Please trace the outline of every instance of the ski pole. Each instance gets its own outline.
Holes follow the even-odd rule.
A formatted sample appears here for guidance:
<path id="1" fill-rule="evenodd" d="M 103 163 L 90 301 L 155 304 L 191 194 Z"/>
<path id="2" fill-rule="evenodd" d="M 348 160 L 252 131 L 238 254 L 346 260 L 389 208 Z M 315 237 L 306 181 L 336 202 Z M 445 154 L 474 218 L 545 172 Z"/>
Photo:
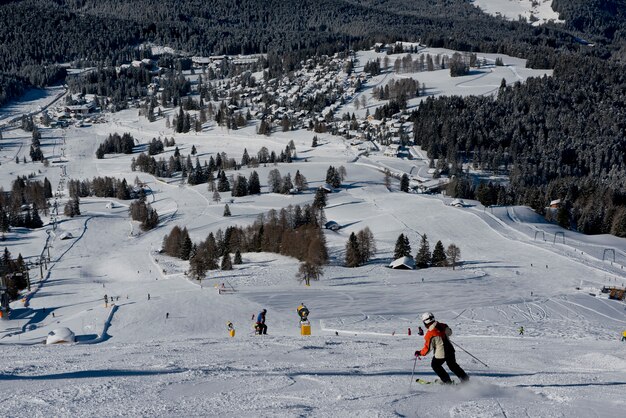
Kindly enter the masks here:
<path id="1" fill-rule="evenodd" d="M 459 348 L 466 353 L 476 360 L 482 364 L 486 367 L 490 367 L 485 363 L 483 362 L 475 356 L 470 353 L 461 346 L 453 341 L 451 340 L 450 340 L 455 346 Z"/>
<path id="2" fill-rule="evenodd" d="M 413 380 L 415 369 L 416 368 L 417 356 L 415 356 L 414 364 L 411 376 L 410 387 L 409 385 L 409 389 L 410 391 L 411 387 Z"/>

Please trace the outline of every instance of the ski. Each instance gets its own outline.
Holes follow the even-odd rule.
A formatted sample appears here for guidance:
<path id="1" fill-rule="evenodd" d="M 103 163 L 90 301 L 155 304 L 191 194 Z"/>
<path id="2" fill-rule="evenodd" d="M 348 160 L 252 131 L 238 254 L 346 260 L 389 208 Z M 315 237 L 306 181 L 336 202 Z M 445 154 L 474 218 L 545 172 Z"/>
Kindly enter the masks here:
<path id="1" fill-rule="evenodd" d="M 435 382 L 422 379 L 419 378 L 415 380 L 417 383 L 426 385 L 433 384 Z"/>
<path id="2" fill-rule="evenodd" d="M 417 383 L 427 385 L 435 384 L 440 385 L 446 385 L 440 381 L 442 380 L 436 379 L 432 381 L 419 378 L 415 380 Z M 456 381 L 452 380 L 450 384 L 450 385 L 454 385 L 458 384 Z"/>

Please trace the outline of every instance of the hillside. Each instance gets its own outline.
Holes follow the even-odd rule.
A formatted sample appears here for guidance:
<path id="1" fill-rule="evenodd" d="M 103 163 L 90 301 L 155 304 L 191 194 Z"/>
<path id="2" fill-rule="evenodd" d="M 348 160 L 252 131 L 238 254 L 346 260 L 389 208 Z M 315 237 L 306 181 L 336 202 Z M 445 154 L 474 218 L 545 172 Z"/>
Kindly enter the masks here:
<path id="1" fill-rule="evenodd" d="M 103 112 L 67 126 L 41 126 L 41 147 L 50 164 L 24 162 L 33 136 L 16 125 L 3 130 L 0 176 L 6 191 L 17 174 L 51 181 L 58 195 L 52 199 L 61 209 L 69 199 L 69 180 L 113 176 L 141 186 L 159 215 L 159 225 L 147 233 L 128 217 L 129 199 L 81 197 L 79 216 L 43 216 L 44 228 L 12 228 L 3 241 L 10 252 L 34 263 L 51 252 L 42 278 L 38 264 L 31 265 L 32 291 L 12 303 L 12 319 L 0 321 L 0 346 L 5 360 L 0 367 L 0 403 L 10 416 L 242 416 L 589 416 L 617 416 L 623 407 L 621 397 L 626 376 L 626 352 L 619 336 L 626 326 L 626 306 L 601 292 L 602 287 L 625 285 L 626 240 L 608 235 L 587 236 L 560 228 L 523 206 L 489 207 L 468 199 L 461 208 L 449 206 L 453 199 L 439 194 L 403 193 L 396 177 L 386 187 L 384 171 L 412 174 L 412 181 L 433 181 L 428 158 L 414 145 L 412 159 L 387 156 L 379 139 L 358 144 L 341 136 L 300 129 L 282 132 L 277 126 L 268 136 L 257 134 L 261 121 L 257 118 L 234 130 L 209 119 L 198 132 L 175 132 L 165 124 L 179 114 L 179 108 L 163 107 L 152 122 L 134 106 L 117 112 Z M 189 263 L 158 252 L 174 225 L 185 226 L 194 244 L 221 228 L 251 225 L 270 210 L 311 203 L 330 166 L 346 168 L 341 187 L 328 195 L 325 217 L 343 226 L 337 231 L 324 230 L 330 261 L 320 279 L 307 287 L 295 280 L 299 261 L 276 253 L 246 252 L 233 270 L 210 270 L 201 281 L 188 277 Z M 245 149 L 253 156 L 263 147 L 279 153 L 293 141 L 296 153 L 292 161 L 226 170 L 229 176 L 259 174 L 262 193 L 243 196 L 222 192 L 217 202 L 205 183 L 192 186 L 177 172 L 169 178 L 131 170 L 131 163 L 153 138 L 173 137 L 176 143 L 155 156 L 169 160 L 177 151 L 188 156 L 193 146 L 201 163 L 222 154 L 239 160 Z M 410 378 L 435 379 L 428 358 L 414 362 L 413 352 L 424 343 L 416 331 L 423 311 L 431 311 L 454 330 L 458 361 L 473 379 L 466 387 L 422 386 Z M 520 59 L 498 55 L 508 63 L 501 68 L 489 64 L 461 82 L 446 70 L 421 73 L 431 93 L 442 97 L 452 92 L 491 95 L 504 77 L 511 85 L 534 74 Z M 462 250 L 459 266 L 406 271 L 388 269 L 399 233 L 407 235 L 415 255 L 423 233 L 433 243 L 455 244 Z M 343 267 L 348 237 L 367 226 L 376 238 L 377 252 L 367 264 L 356 268 Z M 296 194 L 271 193 L 268 176 L 273 168 L 294 177 L 297 170 L 308 179 L 309 190 Z M 15 103 L 3 113 L 6 121 L 47 106 L 60 92 L 53 89 Z M 132 154 L 108 154 L 98 160 L 95 150 L 112 133 L 130 133 L 137 141 Z M 78 344 L 48 346 L 40 343 L 57 327 L 70 327 L 78 336 Z M 388 72 L 369 78 L 366 104 L 373 108 L 386 103 L 373 98 L 372 88 L 407 75 Z M 300 336 L 295 307 L 304 302 L 311 311 L 312 337 Z M 268 309 L 269 336 L 253 336 L 252 319 L 263 308 Z M 335 112 L 366 114 L 355 99 Z M 381 53 L 360 50 L 358 72 L 365 63 Z M 233 321 L 237 336 L 228 338 L 226 323 Z M 432 56 L 453 52 L 430 49 Z M 225 202 L 233 216 L 223 217 Z M 187 71 L 184 75 L 194 81 L 199 76 Z M 359 146 L 373 144 L 366 155 Z M 221 285 L 234 292 L 218 293 Z M 67 232 L 74 238 L 60 239 Z"/>

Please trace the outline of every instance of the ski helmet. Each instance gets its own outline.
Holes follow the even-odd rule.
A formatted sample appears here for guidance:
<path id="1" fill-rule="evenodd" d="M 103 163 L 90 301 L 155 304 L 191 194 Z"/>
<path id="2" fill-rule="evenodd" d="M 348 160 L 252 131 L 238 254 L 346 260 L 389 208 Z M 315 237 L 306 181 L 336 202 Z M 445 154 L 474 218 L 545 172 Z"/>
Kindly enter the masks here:
<path id="1" fill-rule="evenodd" d="M 268 311 L 265 309 L 263 309 L 262 312 L 265 313 Z"/>
<path id="2" fill-rule="evenodd" d="M 421 318 L 424 324 L 427 326 L 433 322 L 435 321 L 435 319 L 434 315 L 430 312 L 424 312 L 426 313 L 422 314 Z"/>

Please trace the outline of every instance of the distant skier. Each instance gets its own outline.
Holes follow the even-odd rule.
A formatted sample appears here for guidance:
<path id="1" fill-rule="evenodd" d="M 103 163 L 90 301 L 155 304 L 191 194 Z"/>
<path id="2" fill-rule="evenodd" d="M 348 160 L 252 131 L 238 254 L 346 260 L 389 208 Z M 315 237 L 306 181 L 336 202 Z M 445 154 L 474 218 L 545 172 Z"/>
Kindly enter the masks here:
<path id="1" fill-rule="evenodd" d="M 428 331 L 424 337 L 425 343 L 422 349 L 415 352 L 415 357 L 426 356 L 432 350 L 434 354 L 431 364 L 432 368 L 444 384 L 452 384 L 449 374 L 443 369 L 443 364 L 446 362 L 450 370 L 464 382 L 469 380 L 469 377 L 461 367 L 457 364 L 455 356 L 455 350 L 449 338 L 452 334 L 452 330 L 444 323 L 437 322 L 432 313 L 427 312 L 422 315 L 422 320 Z"/>
<path id="2" fill-rule="evenodd" d="M 263 309 L 258 315 L 257 317 L 257 321 L 255 327 L 259 335 L 263 335 L 267 334 L 267 326 L 265 323 L 267 310 Z"/>
<path id="3" fill-rule="evenodd" d="M 424 331 L 421 326 L 418 326 L 418 332 L 417 330 L 418 335 L 422 336 L 424 335 Z"/>
<path id="4" fill-rule="evenodd" d="M 519 335 L 522 336 L 524 335 L 524 327 L 522 326 L 520 326 L 518 330 L 519 331 Z"/>
<path id="5" fill-rule="evenodd" d="M 622 334 L 621 342 L 622 340 L 622 342 L 626 341 L 626 330 L 624 330 Z"/>

